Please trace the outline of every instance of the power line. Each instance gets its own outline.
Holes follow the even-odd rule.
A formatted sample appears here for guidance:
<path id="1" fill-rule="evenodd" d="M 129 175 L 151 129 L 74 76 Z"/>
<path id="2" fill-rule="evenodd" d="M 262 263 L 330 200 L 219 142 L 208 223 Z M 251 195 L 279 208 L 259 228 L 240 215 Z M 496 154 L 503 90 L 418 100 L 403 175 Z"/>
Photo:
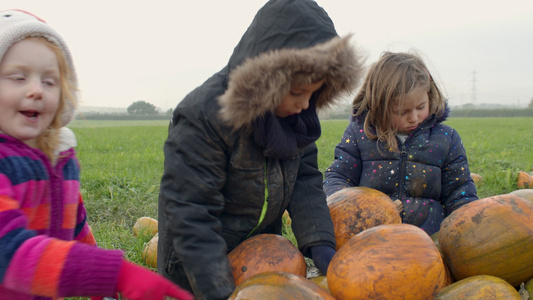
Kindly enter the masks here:
<path id="1" fill-rule="evenodd" d="M 474 70 L 472 73 L 473 77 L 472 78 L 472 102 L 475 107 L 477 101 L 476 92 L 476 73 L 478 73 Z"/>

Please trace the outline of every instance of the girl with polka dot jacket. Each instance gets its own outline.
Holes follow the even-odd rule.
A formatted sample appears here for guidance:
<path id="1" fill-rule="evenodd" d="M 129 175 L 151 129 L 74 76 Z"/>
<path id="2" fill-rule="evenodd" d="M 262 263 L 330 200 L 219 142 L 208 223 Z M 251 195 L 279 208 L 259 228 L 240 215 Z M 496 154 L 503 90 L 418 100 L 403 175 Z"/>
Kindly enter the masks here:
<path id="1" fill-rule="evenodd" d="M 353 115 L 349 124 L 335 150 L 335 160 L 326 171 L 323 186 L 328 197 L 341 189 L 354 186 L 362 186 L 379 190 L 390 196 L 392 200 L 398 200 L 402 202 L 400 214 L 404 223 L 416 225 L 431 235 L 439 230 L 442 220 L 453 211 L 467 203 L 478 199 L 476 188 L 470 174 L 467 157 L 460 137 L 457 131 L 442 123 L 447 117 L 449 112 L 446 101 L 422 60 L 418 55 L 411 53 L 395 53 L 385 52 L 371 67 L 360 90 L 353 101 Z"/>

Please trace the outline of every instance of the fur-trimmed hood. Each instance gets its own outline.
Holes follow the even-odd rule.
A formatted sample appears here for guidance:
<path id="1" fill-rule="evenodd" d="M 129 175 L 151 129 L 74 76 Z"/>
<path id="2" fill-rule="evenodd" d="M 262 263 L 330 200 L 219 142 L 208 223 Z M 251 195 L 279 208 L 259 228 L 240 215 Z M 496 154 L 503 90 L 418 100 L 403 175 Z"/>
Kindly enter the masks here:
<path id="1" fill-rule="evenodd" d="M 270 0 L 260 11 L 235 49 L 227 67 L 227 88 L 218 99 L 220 107 L 220 116 L 227 124 L 235 129 L 250 126 L 253 120 L 275 110 L 290 89 L 292 83 L 312 83 L 321 79 L 325 80 L 324 88 L 320 89 L 315 108 L 320 109 L 333 104 L 343 96 L 353 92 L 361 80 L 363 73 L 363 60 L 350 42 L 350 35 L 342 38 L 338 37 L 333 25 L 326 12 L 313 1 Z"/>
<path id="2" fill-rule="evenodd" d="M 290 90 L 292 83 L 312 83 L 321 79 L 325 80 L 324 86 L 320 91 L 316 103 L 316 108 L 320 109 L 333 104 L 343 96 L 352 92 L 360 81 L 363 68 L 361 61 L 350 42 L 350 36 L 342 38 L 336 37 L 327 42 L 305 49 L 283 49 L 270 51 L 248 60 L 230 74 L 227 91 L 218 99 L 221 106 L 221 117 L 235 128 L 239 128 L 249 125 L 252 121 L 268 112 L 273 112 L 281 103 L 282 99 Z"/>

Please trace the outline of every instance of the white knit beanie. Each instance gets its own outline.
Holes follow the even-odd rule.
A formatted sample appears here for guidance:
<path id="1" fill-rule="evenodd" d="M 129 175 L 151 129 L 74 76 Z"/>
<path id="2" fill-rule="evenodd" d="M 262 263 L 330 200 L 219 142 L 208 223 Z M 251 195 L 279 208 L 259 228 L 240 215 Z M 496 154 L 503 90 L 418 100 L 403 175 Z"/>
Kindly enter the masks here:
<path id="1" fill-rule="evenodd" d="M 20 10 L 5 10 L 0 12 L 0 62 L 8 49 L 15 43 L 29 37 L 43 37 L 58 46 L 64 53 L 67 63 L 71 70 L 71 77 L 69 79 L 75 90 L 77 87 L 77 79 L 71 54 L 63 38 L 43 20 L 28 12 Z M 68 99 L 71 101 L 66 101 L 62 119 L 62 125 L 65 126 L 73 119 L 75 111 L 75 103 L 76 99 Z M 72 95 L 76 96 L 76 91 L 72 91 Z"/>

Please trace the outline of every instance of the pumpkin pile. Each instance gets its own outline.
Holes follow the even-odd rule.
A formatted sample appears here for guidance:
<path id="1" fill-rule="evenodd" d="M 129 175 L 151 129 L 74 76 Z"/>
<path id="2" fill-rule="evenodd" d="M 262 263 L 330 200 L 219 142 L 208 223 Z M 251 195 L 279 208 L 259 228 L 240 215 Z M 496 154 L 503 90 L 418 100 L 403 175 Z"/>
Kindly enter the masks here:
<path id="1" fill-rule="evenodd" d="M 132 229 L 133 235 L 137 237 L 141 236 L 150 238 L 149 242 L 146 243 L 141 255 L 143 262 L 148 266 L 153 268 L 157 268 L 157 256 L 158 232 L 158 220 L 148 217 L 142 217 L 137 220 Z"/>
<path id="2" fill-rule="evenodd" d="M 359 187 L 339 191 L 327 199 L 334 225 L 338 249 L 329 266 L 327 275 L 305 279 L 305 272 L 296 265 L 281 271 L 282 260 L 294 259 L 302 264 L 298 249 L 282 237 L 261 235 L 249 239 L 251 244 L 235 248 L 230 260 L 238 286 L 231 299 L 472 299 L 533 299 L 533 295 L 527 298 L 528 291 L 533 289 L 533 200 L 527 200 L 533 189 L 523 189 L 507 194 L 480 199 L 457 209 L 444 220 L 439 231 L 430 237 L 421 229 L 415 226 L 401 223 L 398 207 L 388 197 L 376 190 Z M 318 295 L 303 293 L 309 283 Z M 252 270 L 247 278 L 242 279 L 242 274 Z M 267 260 L 273 253 L 279 258 Z"/>

